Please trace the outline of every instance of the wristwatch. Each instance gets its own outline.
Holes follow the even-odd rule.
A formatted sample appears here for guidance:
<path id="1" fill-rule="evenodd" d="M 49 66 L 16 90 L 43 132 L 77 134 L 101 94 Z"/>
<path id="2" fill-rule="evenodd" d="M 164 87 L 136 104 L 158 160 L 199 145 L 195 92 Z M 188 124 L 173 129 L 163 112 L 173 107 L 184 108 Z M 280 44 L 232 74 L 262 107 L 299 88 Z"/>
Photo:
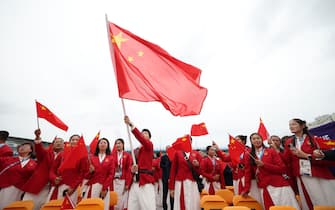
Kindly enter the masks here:
<path id="1" fill-rule="evenodd" d="M 307 158 L 307 159 L 311 161 L 312 159 L 312 155 L 308 155 Z"/>

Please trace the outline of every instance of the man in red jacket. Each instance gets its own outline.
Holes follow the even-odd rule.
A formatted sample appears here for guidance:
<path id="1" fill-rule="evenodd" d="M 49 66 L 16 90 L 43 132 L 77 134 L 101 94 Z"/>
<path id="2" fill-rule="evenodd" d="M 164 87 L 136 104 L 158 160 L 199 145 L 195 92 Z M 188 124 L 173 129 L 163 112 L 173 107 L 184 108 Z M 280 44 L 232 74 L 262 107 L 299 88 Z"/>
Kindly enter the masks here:
<path id="1" fill-rule="evenodd" d="M 0 131 L 0 157 L 13 156 L 13 152 L 11 148 L 5 143 L 9 135 L 9 133 L 10 132 L 2 130 L 4 131 Z"/>
<path id="2" fill-rule="evenodd" d="M 25 192 L 23 200 L 34 200 L 34 210 L 39 210 L 43 204 L 47 201 L 47 197 L 50 189 L 49 178 L 49 173 L 51 166 L 54 161 L 63 150 L 64 148 L 64 140 L 61 138 L 56 138 L 53 142 L 50 149 L 47 150 L 43 147 L 41 137 L 40 138 L 41 132 L 38 128 L 35 132 L 35 149 L 37 160 L 37 164 L 36 168 L 34 172 L 23 186 L 23 189 Z"/>
<path id="3" fill-rule="evenodd" d="M 148 129 L 143 129 L 141 133 L 133 124 L 127 115 L 124 118 L 125 123 L 131 127 L 133 133 L 136 138 L 141 144 L 138 154 L 137 159 L 137 164 L 131 167 L 131 171 L 133 174 L 134 179 L 129 192 L 128 206 L 128 210 L 156 210 L 154 186 L 153 165 L 153 145 L 150 139 L 152 135 Z"/>

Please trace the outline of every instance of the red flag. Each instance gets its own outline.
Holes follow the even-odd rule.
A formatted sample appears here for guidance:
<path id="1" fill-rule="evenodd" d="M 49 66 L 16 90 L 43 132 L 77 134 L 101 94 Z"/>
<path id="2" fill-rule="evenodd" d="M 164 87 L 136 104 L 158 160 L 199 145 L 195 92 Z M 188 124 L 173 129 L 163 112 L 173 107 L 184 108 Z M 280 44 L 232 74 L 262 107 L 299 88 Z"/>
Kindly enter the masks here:
<path id="1" fill-rule="evenodd" d="M 208 134 L 208 132 L 206 126 L 204 122 L 203 122 L 199 124 L 193 124 L 191 128 L 191 136 L 200 136 Z"/>
<path id="2" fill-rule="evenodd" d="M 94 138 L 90 144 L 90 153 L 93 154 L 94 154 L 97 146 L 97 144 L 99 140 L 100 135 L 100 131 L 99 131 Z"/>
<path id="3" fill-rule="evenodd" d="M 42 118 L 46 120 L 55 126 L 65 131 L 69 130 L 68 129 L 68 126 L 63 122 L 54 114 L 45 106 L 40 103 L 36 101 L 36 103 L 37 117 Z"/>
<path id="4" fill-rule="evenodd" d="M 228 148 L 229 154 L 231 158 L 233 165 L 237 165 L 240 161 L 240 156 L 245 150 L 245 145 L 244 145 L 240 142 L 230 135 L 229 136 L 229 143 Z"/>
<path id="5" fill-rule="evenodd" d="M 166 150 L 166 152 L 168 156 L 170 161 L 173 161 L 176 151 L 173 147 L 168 147 Z"/>
<path id="6" fill-rule="evenodd" d="M 64 147 L 64 156 L 63 161 L 59 167 L 59 171 L 63 171 L 64 169 L 75 168 L 78 161 L 85 157 L 88 157 L 88 154 L 86 146 L 84 140 L 83 136 L 81 136 L 76 146 L 71 146 L 70 144 L 66 144 Z"/>
<path id="7" fill-rule="evenodd" d="M 185 63 L 171 56 L 163 49 L 157 45 L 147 41 L 108 21 L 108 29 L 111 53 L 118 85 L 119 97 L 138 101 L 147 102 L 156 101 L 160 103 L 175 116 L 186 116 L 199 114 L 202 108 L 205 99 L 207 95 L 207 89 L 199 85 L 201 70 L 191 65 Z"/>
<path id="8" fill-rule="evenodd" d="M 329 139 L 325 139 L 321 137 L 316 137 L 315 135 L 314 139 L 317 143 L 318 144 L 320 149 L 323 150 L 330 150 L 335 148 L 335 140 Z"/>
<path id="9" fill-rule="evenodd" d="M 178 138 L 177 139 L 172 145 L 172 147 L 176 150 L 181 150 L 185 152 L 190 152 L 192 151 L 191 140 L 190 142 L 190 137 L 189 135 L 185 135 L 185 136 Z"/>
<path id="10" fill-rule="evenodd" d="M 75 208 L 75 206 L 71 199 L 70 198 L 67 193 L 66 194 L 62 203 L 60 210 L 73 209 Z"/>
<path id="11" fill-rule="evenodd" d="M 264 142 L 266 140 L 269 139 L 269 135 L 270 136 L 261 118 L 260 117 L 260 122 L 258 130 L 258 133 L 262 138 Z"/>

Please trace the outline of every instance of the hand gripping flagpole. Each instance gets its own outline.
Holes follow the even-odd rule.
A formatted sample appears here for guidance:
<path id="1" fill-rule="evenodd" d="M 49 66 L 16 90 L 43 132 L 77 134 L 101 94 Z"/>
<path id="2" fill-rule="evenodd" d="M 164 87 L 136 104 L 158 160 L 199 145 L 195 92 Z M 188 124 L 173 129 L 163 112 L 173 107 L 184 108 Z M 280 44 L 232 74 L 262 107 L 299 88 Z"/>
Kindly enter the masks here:
<path id="1" fill-rule="evenodd" d="M 133 161 L 134 164 L 132 165 L 136 165 L 136 161 L 135 154 L 133 148 L 131 137 L 129 127 L 130 126 L 126 125 L 128 136 L 130 147 L 131 153 L 133 160 Z M 126 116 L 126 112 L 123 98 L 121 98 L 122 105 L 124 116 Z"/>

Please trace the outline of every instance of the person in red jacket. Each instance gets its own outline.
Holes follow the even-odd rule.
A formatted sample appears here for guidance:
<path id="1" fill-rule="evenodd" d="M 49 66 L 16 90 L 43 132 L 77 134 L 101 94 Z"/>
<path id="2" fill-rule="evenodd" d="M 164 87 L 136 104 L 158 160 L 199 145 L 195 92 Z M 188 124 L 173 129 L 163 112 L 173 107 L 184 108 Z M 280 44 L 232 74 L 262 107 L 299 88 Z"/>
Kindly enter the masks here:
<path id="1" fill-rule="evenodd" d="M 109 192 L 109 186 L 112 181 L 113 163 L 113 159 L 111 155 L 111 151 L 109 142 L 107 138 L 102 138 L 98 140 L 96 149 L 93 156 L 92 153 L 90 157 L 90 161 L 89 171 L 86 175 L 85 178 L 88 180 L 86 184 L 88 186 L 85 194 L 83 198 L 100 198 L 104 200 L 104 210 L 109 210 L 109 203 L 110 199 Z"/>
<path id="2" fill-rule="evenodd" d="M 174 198 L 174 205 L 173 209 L 178 210 L 186 210 L 184 209 L 191 210 L 200 209 L 200 195 L 197 183 L 193 175 L 191 168 L 192 167 L 195 173 L 200 174 L 200 164 L 202 160 L 202 157 L 198 151 L 185 152 L 180 150 L 176 151 L 176 152 L 171 165 L 170 178 L 169 182 L 170 196 Z"/>
<path id="3" fill-rule="evenodd" d="M 13 152 L 11 148 L 12 147 L 9 147 L 6 143 L 6 141 L 9 135 L 9 132 L 7 131 L 2 130 L 1 132 L 0 130 L 0 157 L 13 156 Z"/>
<path id="4" fill-rule="evenodd" d="M 64 147 L 64 151 L 60 157 L 56 159 L 52 166 L 49 174 L 49 178 L 53 186 L 49 193 L 47 200 L 54 199 L 62 199 L 67 193 L 72 201 L 72 202 L 76 204 L 78 199 L 78 187 L 82 182 L 87 172 L 89 167 L 88 160 L 87 156 L 80 159 L 75 162 L 75 166 L 72 168 L 66 168 L 60 171 L 60 167 L 64 160 L 65 149 Z M 75 147 L 78 143 L 80 136 L 75 134 L 69 138 L 69 143 L 66 147 Z"/>
<path id="5" fill-rule="evenodd" d="M 156 210 L 163 210 L 163 201 L 162 203 L 163 195 L 163 191 L 162 174 L 162 170 L 160 167 L 161 157 L 161 153 L 157 151 L 155 159 L 153 161 L 153 168 L 155 181 L 154 186 L 155 192 L 156 206 Z"/>
<path id="6" fill-rule="evenodd" d="M 48 194 L 50 189 L 49 180 L 49 173 L 52 164 L 54 160 L 63 149 L 64 147 L 64 140 L 61 138 L 55 138 L 49 149 L 47 150 L 43 147 L 42 142 L 40 135 L 42 130 L 38 129 L 35 132 L 35 141 L 34 141 L 37 160 L 37 164 L 36 168 L 33 173 L 27 181 L 23 186 L 24 195 L 22 200 L 34 200 L 34 210 L 39 210 L 44 203 L 46 202 Z"/>
<path id="7" fill-rule="evenodd" d="M 226 164 L 223 165 L 223 164 L 220 159 L 216 157 L 216 151 L 215 147 L 211 145 L 212 146 L 207 146 L 206 150 L 207 152 L 207 157 L 203 158 L 200 164 L 200 173 L 204 178 L 204 188 L 210 195 L 214 195 L 217 190 L 226 188 L 225 187 L 225 186 L 223 174 L 223 166 L 226 166 Z"/>
<path id="8" fill-rule="evenodd" d="M 22 187 L 32 174 L 37 164 L 31 157 L 33 152 L 33 148 L 32 144 L 28 143 L 24 143 L 20 145 L 17 148 L 19 156 L 15 157 L 0 157 L 0 209 L 14 201 L 21 200 L 23 192 Z"/>
<path id="9" fill-rule="evenodd" d="M 302 205 L 302 209 L 307 210 L 312 210 L 314 205 L 324 205 L 335 206 L 335 200 L 333 197 L 335 186 L 335 176 L 332 174 L 327 165 L 323 160 L 317 160 L 313 161 L 314 157 L 313 151 L 319 149 L 318 142 L 314 139 L 318 137 L 310 136 L 306 125 L 306 121 L 299 119 L 293 119 L 289 121 L 289 126 L 290 130 L 294 135 L 285 141 L 284 159 L 294 177 L 296 177 L 300 197 Z M 302 152 L 307 154 L 307 158 L 302 156 Z"/>
<path id="10" fill-rule="evenodd" d="M 277 152 L 272 148 L 267 148 L 264 146 L 262 137 L 257 133 L 253 133 L 250 137 L 251 142 L 252 146 L 251 151 L 246 157 L 245 174 L 245 188 L 243 194 L 245 197 L 249 192 L 251 183 L 252 175 L 254 175 L 256 179 L 258 188 L 259 188 L 261 197 L 261 201 L 266 209 L 264 210 L 269 210 L 270 206 L 291 206 L 299 210 L 300 208 L 295 197 L 295 195 L 287 179 L 283 176 L 286 172 L 286 168 L 281 158 Z"/>
<path id="11" fill-rule="evenodd" d="M 114 168 L 112 176 L 113 180 L 111 188 L 116 192 L 118 196 L 118 200 L 116 205 L 114 206 L 114 210 L 122 210 L 127 209 L 128 197 L 130 187 L 132 180 L 132 175 L 129 169 L 130 169 L 133 164 L 133 162 L 131 156 L 128 152 L 124 151 L 124 141 L 122 138 L 118 138 L 117 140 L 116 138 L 114 145 L 115 149 L 113 149 L 113 168 Z"/>
<path id="12" fill-rule="evenodd" d="M 153 144 L 150 139 L 151 139 L 151 132 L 147 129 L 143 129 L 141 133 L 130 120 L 128 116 L 124 116 L 124 122 L 131 127 L 132 132 L 136 138 L 141 144 L 138 152 L 137 163 L 131 167 L 131 171 L 133 174 L 133 182 L 130 188 L 128 202 L 128 210 L 156 210 L 154 186 L 153 165 Z"/>

